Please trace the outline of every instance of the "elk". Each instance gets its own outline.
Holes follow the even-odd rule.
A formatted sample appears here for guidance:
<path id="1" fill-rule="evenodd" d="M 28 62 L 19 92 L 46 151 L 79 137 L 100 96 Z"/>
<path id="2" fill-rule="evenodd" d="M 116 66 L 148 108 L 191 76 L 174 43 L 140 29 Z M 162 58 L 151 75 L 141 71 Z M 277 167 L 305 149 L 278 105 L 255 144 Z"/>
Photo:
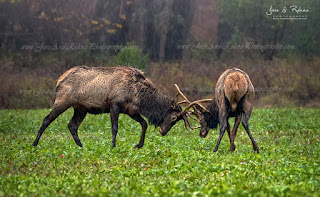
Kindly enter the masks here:
<path id="1" fill-rule="evenodd" d="M 188 121 L 180 106 L 172 99 L 161 93 L 156 89 L 151 81 L 145 77 L 144 73 L 137 69 L 129 67 L 91 67 L 82 66 L 75 67 L 67 71 L 57 80 L 56 89 L 56 97 L 51 112 L 45 117 L 32 146 L 37 146 L 40 138 L 44 131 L 56 118 L 70 107 L 74 107 L 74 113 L 72 118 L 68 125 L 70 131 L 76 144 L 82 148 L 82 145 L 78 136 L 78 128 L 85 117 L 87 113 L 95 114 L 110 113 L 112 128 L 112 143 L 114 148 L 116 145 L 116 138 L 118 130 L 118 118 L 120 113 L 126 114 L 136 121 L 140 123 L 142 131 L 139 143 L 134 148 L 142 148 L 144 144 L 146 130 L 148 125 L 142 116 L 148 119 L 150 124 L 160 127 L 160 134 L 165 136 L 171 128 L 178 120 L 184 119 L 186 128 L 189 124 Z"/>
<path id="2" fill-rule="evenodd" d="M 250 131 L 248 121 L 251 115 L 255 94 L 254 88 L 248 75 L 243 71 L 237 68 L 229 68 L 219 78 L 216 84 L 214 99 L 206 99 L 190 102 L 182 93 L 178 86 L 176 86 L 179 95 L 185 99 L 178 104 L 188 103 L 189 104 L 184 111 L 196 116 L 200 124 L 200 137 L 205 138 L 210 130 L 216 128 L 220 123 L 220 134 L 214 150 L 215 153 L 217 151 L 222 138 L 226 130 L 227 130 L 231 146 L 230 147 L 230 151 L 234 151 L 236 147 L 234 142 L 240 122 L 242 119 L 242 124 L 251 140 L 252 141 L 253 149 L 259 153 L 259 149 Z M 230 131 L 230 126 L 228 121 L 230 117 L 235 117 L 235 123 L 231 133 Z M 210 103 L 206 108 L 201 104 L 206 102 Z"/>

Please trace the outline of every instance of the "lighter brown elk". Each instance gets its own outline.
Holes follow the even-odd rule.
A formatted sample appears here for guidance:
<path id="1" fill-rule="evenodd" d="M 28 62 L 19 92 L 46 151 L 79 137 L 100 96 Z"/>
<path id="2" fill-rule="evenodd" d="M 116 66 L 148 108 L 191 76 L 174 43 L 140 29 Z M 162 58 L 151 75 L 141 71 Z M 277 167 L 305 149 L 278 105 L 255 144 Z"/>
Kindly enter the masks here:
<path id="1" fill-rule="evenodd" d="M 185 99 L 179 103 L 187 103 L 189 104 L 184 111 L 196 116 L 200 123 L 200 137 L 206 137 L 210 129 L 213 129 L 220 125 L 220 132 L 218 140 L 214 150 L 216 153 L 220 144 L 222 138 L 226 130 L 228 134 L 230 142 L 230 151 L 234 151 L 236 147 L 234 143 L 238 128 L 241 122 L 248 135 L 252 142 L 253 149 L 259 153 L 259 148 L 252 135 L 250 130 L 248 121 L 252 112 L 255 94 L 254 86 L 252 84 L 248 75 L 243 71 L 237 68 L 232 68 L 226 70 L 219 78 L 216 84 L 215 91 L 213 99 L 206 99 L 190 102 L 176 85 L 179 94 Z M 228 121 L 230 117 L 235 117 L 235 122 L 232 131 L 230 131 L 230 125 Z M 209 103 L 206 107 L 202 104 L 206 102 Z"/>

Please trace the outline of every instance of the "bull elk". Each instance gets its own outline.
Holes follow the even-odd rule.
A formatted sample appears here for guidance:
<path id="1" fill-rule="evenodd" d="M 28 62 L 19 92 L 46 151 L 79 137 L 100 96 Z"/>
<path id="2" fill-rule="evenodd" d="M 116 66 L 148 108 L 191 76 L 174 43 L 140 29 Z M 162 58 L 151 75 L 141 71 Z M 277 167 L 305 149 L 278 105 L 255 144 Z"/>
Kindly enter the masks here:
<path id="1" fill-rule="evenodd" d="M 188 105 L 184 111 L 196 116 L 200 123 L 200 137 L 206 137 L 210 129 L 217 128 L 218 124 L 220 124 L 220 133 L 214 152 L 217 151 L 222 138 L 226 129 L 229 136 L 231 146 L 230 147 L 230 151 L 234 151 L 236 147 L 234 143 L 238 128 L 241 121 L 246 131 L 252 142 L 253 149 L 259 153 L 259 149 L 250 131 L 248 121 L 251 115 L 255 94 L 254 88 L 248 75 L 243 71 L 237 68 L 232 68 L 226 70 L 218 79 L 215 90 L 214 99 L 207 99 L 190 102 L 182 93 L 177 85 L 178 95 L 182 96 L 184 100 L 178 103 L 187 103 Z M 228 120 L 231 117 L 235 117 L 235 123 L 231 133 L 230 131 L 230 126 Z M 210 104 L 206 107 L 201 104 L 207 102 Z"/>
<path id="2" fill-rule="evenodd" d="M 82 145 L 78 136 L 78 128 L 85 117 L 87 113 L 95 114 L 110 113 L 112 128 L 112 143 L 114 148 L 116 145 L 116 139 L 118 128 L 118 118 L 120 113 L 126 114 L 136 121 L 140 123 L 142 131 L 139 143 L 134 148 L 141 148 L 144 144 L 145 134 L 148 126 L 142 115 L 148 119 L 150 124 L 160 127 L 160 133 L 164 136 L 178 120 L 184 119 L 186 128 L 189 124 L 188 121 L 180 106 L 172 99 L 161 93 L 156 89 L 150 80 L 146 79 L 144 73 L 138 69 L 127 67 L 90 67 L 82 66 L 80 67 L 75 67 L 67 71 L 58 79 L 56 87 L 56 98 L 51 111 L 44 119 L 37 136 L 32 146 L 37 146 L 40 138 L 46 128 L 61 114 L 70 107 L 74 107 L 74 113 L 72 118 L 68 125 L 70 131 L 76 144 L 82 148 Z"/>

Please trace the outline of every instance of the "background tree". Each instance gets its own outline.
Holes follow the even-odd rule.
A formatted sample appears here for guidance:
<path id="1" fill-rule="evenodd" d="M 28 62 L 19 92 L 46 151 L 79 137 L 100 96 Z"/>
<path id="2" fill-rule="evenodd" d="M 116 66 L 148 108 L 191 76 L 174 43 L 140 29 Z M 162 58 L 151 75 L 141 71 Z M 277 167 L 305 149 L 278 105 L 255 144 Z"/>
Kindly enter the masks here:
<path id="1" fill-rule="evenodd" d="M 304 54 L 315 53 L 319 53 L 319 47 L 314 46 L 319 43 L 319 38 L 314 35 L 319 35 L 320 32 L 318 27 L 314 26 L 317 22 L 320 16 L 319 11 L 320 4 L 319 1 L 310 0 L 304 1 L 285 1 L 285 2 L 277 0 L 267 1 L 259 0 L 261 1 L 240 0 L 238 1 L 226 0 L 224 1 L 220 1 L 220 27 L 232 27 L 231 32 L 235 29 L 237 29 L 244 34 L 245 39 L 253 44 L 266 46 L 267 45 L 274 45 L 278 44 L 283 45 L 296 45 L 296 52 Z M 288 15 L 298 15 L 290 11 L 290 6 L 295 5 L 304 9 L 309 9 L 308 18 L 305 20 L 274 20 L 265 13 L 269 11 L 270 6 L 279 9 L 281 16 L 282 8 L 286 7 Z M 280 50 L 267 48 L 259 51 L 266 60 L 271 60 Z M 223 32 L 218 36 L 226 36 Z"/>

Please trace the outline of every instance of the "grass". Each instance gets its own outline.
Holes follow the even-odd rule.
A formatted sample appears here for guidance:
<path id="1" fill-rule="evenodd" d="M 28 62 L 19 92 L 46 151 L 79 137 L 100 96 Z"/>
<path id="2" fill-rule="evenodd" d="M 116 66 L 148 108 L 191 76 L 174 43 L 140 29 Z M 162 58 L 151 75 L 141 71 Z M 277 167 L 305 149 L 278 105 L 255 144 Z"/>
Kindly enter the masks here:
<path id="1" fill-rule="evenodd" d="M 320 196 L 320 123 L 319 119 L 320 109 L 255 109 L 250 120 L 251 130 L 261 150 L 259 155 L 253 152 L 251 142 L 241 125 L 236 140 L 237 149 L 234 153 L 229 152 L 229 143 L 226 133 L 216 154 L 212 152 L 217 140 L 218 130 L 211 131 L 206 139 L 199 138 L 197 131 L 189 132 L 185 130 L 182 121 L 175 125 L 166 137 L 162 137 L 154 127 L 149 126 L 146 137 L 145 146 L 141 149 L 137 150 L 132 147 L 139 142 L 140 135 L 140 125 L 124 115 L 120 117 L 116 148 L 111 149 L 111 135 L 109 115 L 87 116 L 79 129 L 79 136 L 84 146 L 83 149 L 77 146 L 67 128 L 67 124 L 72 115 L 72 110 L 68 110 L 47 128 L 36 148 L 31 146 L 44 117 L 48 114 L 50 110 L 0 110 L 0 196 L 68 196 L 72 195 L 129 196 L 212 196 L 220 195 L 227 196 Z"/>

